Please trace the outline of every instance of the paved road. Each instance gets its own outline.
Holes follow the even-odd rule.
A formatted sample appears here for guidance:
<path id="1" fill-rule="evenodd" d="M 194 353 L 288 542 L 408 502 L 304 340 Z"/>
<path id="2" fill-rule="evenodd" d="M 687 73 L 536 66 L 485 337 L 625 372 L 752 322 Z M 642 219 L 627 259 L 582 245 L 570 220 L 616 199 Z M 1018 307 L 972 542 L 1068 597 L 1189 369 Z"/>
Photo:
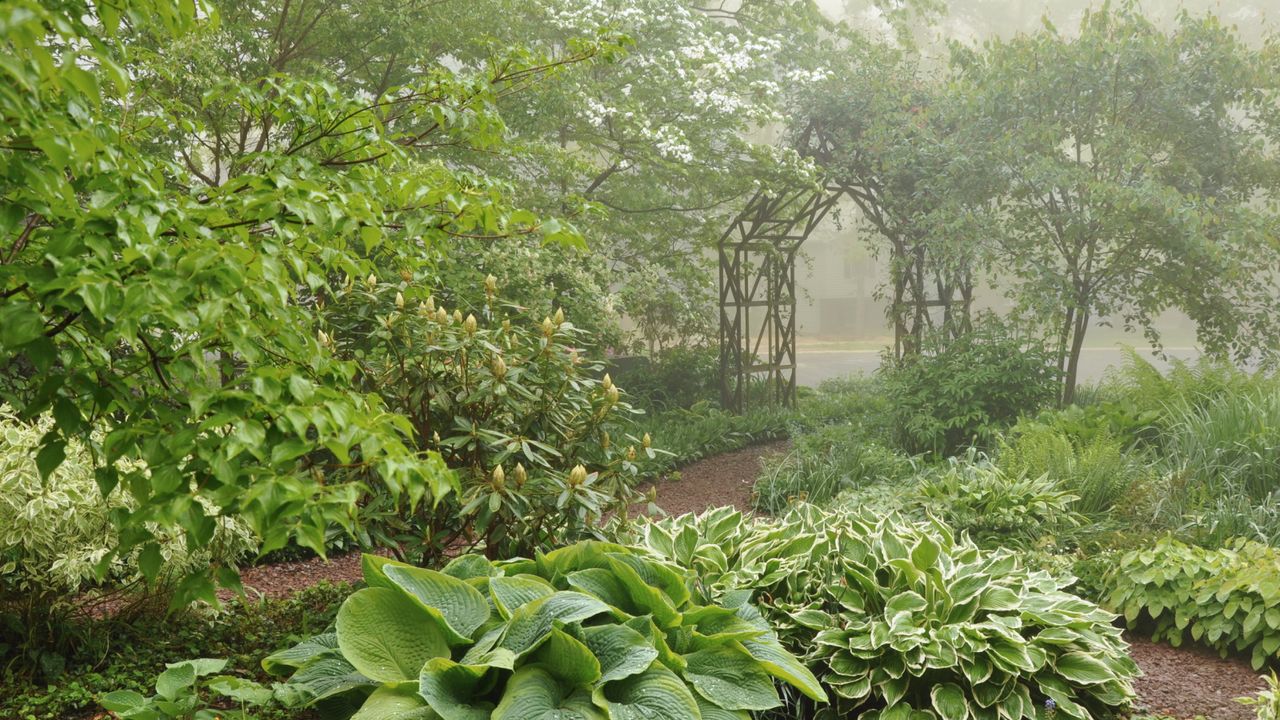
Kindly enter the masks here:
<path id="1" fill-rule="evenodd" d="M 807 350 L 802 347 L 798 349 L 797 382 L 802 385 L 815 386 L 826 379 L 858 373 L 868 374 L 874 372 L 880 364 L 879 351 L 865 350 L 839 351 Z M 1080 378 L 1084 383 L 1101 379 L 1106 370 L 1124 363 L 1125 355 L 1119 346 L 1086 348 L 1082 351 Z M 1165 348 L 1170 356 L 1186 360 L 1193 359 L 1199 355 L 1195 348 Z M 1152 356 L 1149 351 L 1140 349 L 1140 355 L 1162 369 L 1168 368 L 1168 363 Z"/>

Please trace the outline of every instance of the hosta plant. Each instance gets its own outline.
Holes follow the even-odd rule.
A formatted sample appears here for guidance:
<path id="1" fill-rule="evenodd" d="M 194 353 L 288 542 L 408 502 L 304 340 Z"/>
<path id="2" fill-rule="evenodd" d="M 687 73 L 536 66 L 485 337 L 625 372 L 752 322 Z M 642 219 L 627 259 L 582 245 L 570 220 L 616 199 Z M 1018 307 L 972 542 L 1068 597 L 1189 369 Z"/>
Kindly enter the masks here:
<path id="1" fill-rule="evenodd" d="M 372 556 L 364 557 L 366 587 L 352 595 L 339 610 L 335 629 L 265 659 L 268 672 L 293 674 L 277 693 L 289 703 L 321 706 L 327 717 L 371 720 L 391 717 L 454 720 L 594 720 L 640 718 L 655 720 L 746 720 L 751 712 L 779 706 L 775 677 L 818 701 L 826 698 L 816 679 L 779 642 L 742 592 L 717 605 L 695 604 L 686 572 L 618 545 L 585 541 L 534 558 L 493 562 L 476 555 L 462 556 L 438 572 Z"/>
<path id="2" fill-rule="evenodd" d="M 971 451 L 965 458 L 952 458 L 947 468 L 924 479 L 918 491 L 920 502 L 933 512 L 938 513 L 954 530 L 966 532 L 982 546 L 1032 546 L 1041 538 L 1062 529 L 1079 525 L 1082 519 L 1072 508 L 1078 497 L 1061 488 L 1046 475 L 1036 476 L 1010 474 Z"/>
<path id="3" fill-rule="evenodd" d="M 790 716 L 908 718 L 924 714 L 942 719 L 1043 717 L 1048 700 L 1060 717 L 1086 718 L 1103 716 L 1129 704 L 1133 697 L 1131 679 L 1138 673 L 1110 613 L 1063 590 L 1065 581 L 1022 567 L 1016 557 L 1003 550 L 989 554 L 937 522 L 911 523 L 892 515 L 875 520 L 857 512 L 799 505 L 782 519 L 751 522 L 726 509 L 654 522 L 634 532 L 656 556 L 680 559 L 698 570 L 707 597 L 732 597 L 752 591 L 787 648 L 802 654 L 833 695 L 830 707 L 793 711 Z"/>
<path id="4" fill-rule="evenodd" d="M 1217 649 L 1224 657 L 1230 652 L 1249 653 L 1255 670 L 1280 657 L 1280 550 L 1252 541 L 1238 540 L 1224 548 L 1213 550 L 1190 546 L 1166 536 L 1152 548 L 1126 553 L 1108 577 L 1108 604 L 1123 615 L 1131 625 L 1148 624 L 1155 638 L 1179 647 L 1187 637 Z"/>

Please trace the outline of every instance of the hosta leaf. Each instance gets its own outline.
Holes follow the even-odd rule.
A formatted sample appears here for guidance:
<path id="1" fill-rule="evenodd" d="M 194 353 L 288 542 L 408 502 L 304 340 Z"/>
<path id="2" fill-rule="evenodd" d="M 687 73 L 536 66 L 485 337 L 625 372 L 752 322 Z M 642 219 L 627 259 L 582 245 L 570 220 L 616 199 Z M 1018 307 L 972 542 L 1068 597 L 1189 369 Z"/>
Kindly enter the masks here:
<path id="1" fill-rule="evenodd" d="M 570 686 L 589 686 L 599 681 L 602 675 L 601 663 L 588 647 L 577 639 L 558 629 L 553 629 L 549 637 L 532 656 L 532 662 L 539 664 L 561 681 Z"/>
<path id="2" fill-rule="evenodd" d="M 533 575 L 517 575 L 508 577 L 496 577 L 490 580 L 490 591 L 497 609 L 503 618 L 510 618 L 513 612 L 528 603 L 555 593 L 554 588 L 546 581 Z"/>
<path id="3" fill-rule="evenodd" d="M 681 615 L 672 599 L 663 590 L 648 583 L 633 567 L 616 556 L 611 556 L 607 559 L 610 569 L 625 588 L 632 605 L 642 614 L 649 614 L 660 627 L 669 628 L 680 624 Z"/>
<path id="4" fill-rule="evenodd" d="M 656 665 L 643 673 L 598 686 L 593 693 L 593 699 L 596 705 L 605 710 L 610 720 L 688 720 L 701 718 L 697 701 L 684 682 L 671 671 L 660 665 Z"/>
<path id="5" fill-rule="evenodd" d="M 379 587 L 358 590 L 343 603 L 337 616 L 337 640 L 343 655 L 361 674 L 380 682 L 394 682 L 416 679 L 428 659 L 449 656 L 449 648 L 439 621 L 426 612 L 419 603 L 400 591 Z"/>
<path id="6" fill-rule="evenodd" d="M 683 675 L 702 697 L 723 708 L 735 710 L 764 710 L 779 706 L 780 702 L 771 678 L 753 657 L 744 650 L 730 645 L 721 645 L 704 649 L 685 656 L 686 666 Z"/>
<path id="7" fill-rule="evenodd" d="M 303 704 L 323 699 L 355 689 L 376 684 L 373 680 L 359 673 L 352 664 L 340 657 L 321 657 L 307 664 L 290 678 L 284 687 L 288 687 L 290 694 L 298 697 L 299 704 Z"/>
<path id="8" fill-rule="evenodd" d="M 464 644 L 471 642 L 471 635 L 490 618 L 490 608 L 488 602 L 480 592 L 462 580 L 431 570 L 409 566 L 383 565 L 382 570 L 386 578 L 419 602 L 429 614 L 439 619 L 452 644 Z"/>
<path id="9" fill-rule="evenodd" d="M 457 557 L 452 560 L 440 570 L 445 574 L 463 580 L 477 578 L 490 577 L 500 574 L 489 560 L 482 555 L 474 554 L 466 554 Z"/>
<path id="10" fill-rule="evenodd" d="M 560 591 L 526 604 L 514 612 L 498 645 L 521 657 L 531 651 L 547 638 L 556 622 L 579 622 L 600 614 L 609 612 L 609 607 L 596 598 L 578 592 Z"/>
<path id="11" fill-rule="evenodd" d="M 658 651 L 639 633 L 628 627 L 616 625 L 603 625 L 603 626 L 583 628 L 582 633 L 585 644 L 598 659 L 601 670 L 601 681 L 606 682 L 620 679 L 642 672 L 648 668 L 658 656 Z"/>
<path id="12" fill-rule="evenodd" d="M 1058 673 L 1067 679 L 1078 684 L 1087 685 L 1102 683 L 1111 679 L 1116 675 L 1102 661 L 1093 656 L 1079 652 L 1071 652 L 1059 656 L 1054 662 L 1054 666 Z"/>
<path id="13" fill-rule="evenodd" d="M 606 720 L 606 715 L 597 708 L 584 690 L 576 690 L 569 692 L 548 671 L 537 665 L 528 665 L 515 672 L 507 682 L 502 699 L 492 713 L 491 720 Z"/>
<path id="14" fill-rule="evenodd" d="M 742 643 L 744 647 L 761 665 L 771 675 L 793 686 L 812 699 L 827 703 L 828 697 L 821 684 L 809 669 L 776 641 L 747 640 Z"/>
<path id="15" fill-rule="evenodd" d="M 695 696 L 699 709 L 701 720 L 751 720 L 751 714 L 746 711 L 725 709 L 713 704 L 700 696 Z"/>
<path id="16" fill-rule="evenodd" d="M 418 693 L 418 685 L 412 682 L 383 685 L 374 691 L 350 720 L 437 720 L 437 716 Z"/>
<path id="17" fill-rule="evenodd" d="M 446 658 L 435 658 L 427 662 L 419 677 L 418 691 L 430 707 L 445 720 L 488 720 L 493 705 L 477 695 L 488 669 L 482 666 L 463 665 Z"/>
<path id="18" fill-rule="evenodd" d="M 289 648 L 274 653 L 263 660 L 261 664 L 264 670 L 271 674 L 281 674 L 288 670 L 300 668 L 311 660 L 321 655 L 330 654 L 335 655 L 339 653 L 336 633 L 325 633 L 303 641 Z"/>
<path id="19" fill-rule="evenodd" d="M 962 689 L 954 683 L 937 684 L 931 689 L 930 694 L 932 705 L 935 711 L 942 720 L 964 720 L 969 716 L 968 702 Z"/>

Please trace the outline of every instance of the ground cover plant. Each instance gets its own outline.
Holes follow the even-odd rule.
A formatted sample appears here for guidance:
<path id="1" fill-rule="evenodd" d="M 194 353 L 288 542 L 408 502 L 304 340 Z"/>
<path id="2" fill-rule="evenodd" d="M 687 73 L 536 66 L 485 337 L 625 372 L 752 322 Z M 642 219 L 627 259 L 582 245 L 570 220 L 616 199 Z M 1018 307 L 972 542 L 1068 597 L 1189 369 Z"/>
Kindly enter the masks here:
<path id="1" fill-rule="evenodd" d="M 1165 640 L 1176 646 L 1191 640 L 1214 648 L 1224 655 L 1236 651 L 1248 655 L 1255 669 L 1280 659 L 1280 550 L 1260 543 L 1239 539 L 1229 546 L 1214 550 L 1191 546 L 1167 537 L 1153 547 L 1126 553 L 1109 576 L 1108 605 L 1123 613 L 1127 621 L 1149 629 L 1157 640 Z"/>

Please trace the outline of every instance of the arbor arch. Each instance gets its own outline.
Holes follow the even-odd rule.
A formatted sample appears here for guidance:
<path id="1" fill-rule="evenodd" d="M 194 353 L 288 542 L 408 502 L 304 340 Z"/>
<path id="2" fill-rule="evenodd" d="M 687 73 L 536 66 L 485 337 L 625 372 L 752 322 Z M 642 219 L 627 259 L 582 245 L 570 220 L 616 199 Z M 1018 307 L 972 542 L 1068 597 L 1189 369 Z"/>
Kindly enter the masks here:
<path id="1" fill-rule="evenodd" d="M 735 413 L 761 402 L 790 406 L 794 403 L 797 388 L 795 259 L 802 245 L 844 196 L 853 200 L 876 228 L 890 240 L 891 300 L 888 311 L 894 327 L 896 358 L 918 352 L 924 332 L 933 325 L 931 310 L 941 309 L 942 325 L 957 331 L 967 326 L 973 298 L 973 283 L 970 274 L 936 273 L 929 263 L 927 242 L 921 237 L 904 238 L 877 217 L 879 200 L 874 184 L 865 179 L 834 176 L 815 186 L 781 191 L 757 190 L 716 243 L 719 263 L 719 344 L 721 404 Z M 796 147 L 822 167 L 827 166 L 834 150 L 819 124 L 813 121 L 797 136 Z"/>

